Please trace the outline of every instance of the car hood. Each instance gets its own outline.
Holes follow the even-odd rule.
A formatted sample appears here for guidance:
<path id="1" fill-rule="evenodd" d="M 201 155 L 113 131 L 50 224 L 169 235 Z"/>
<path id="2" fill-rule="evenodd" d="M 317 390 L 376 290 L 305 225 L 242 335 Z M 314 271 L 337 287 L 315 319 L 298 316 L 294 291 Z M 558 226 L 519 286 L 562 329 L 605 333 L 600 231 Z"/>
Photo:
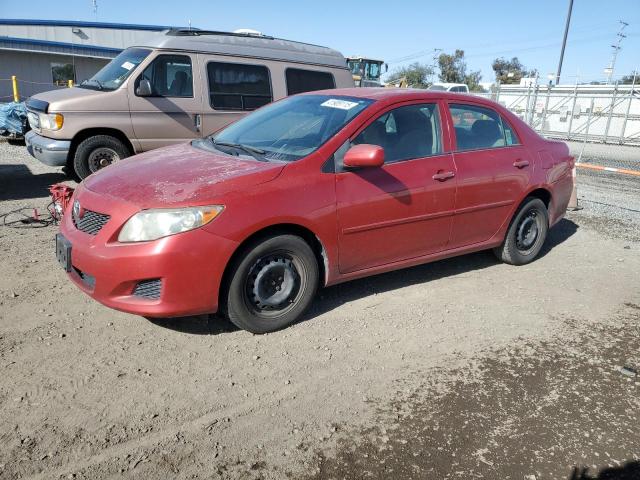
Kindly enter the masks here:
<path id="1" fill-rule="evenodd" d="M 278 176 L 284 167 L 282 163 L 261 162 L 195 148 L 189 144 L 181 144 L 151 151 L 122 160 L 92 175 L 83 181 L 84 187 L 96 193 L 136 205 L 142 209 L 199 205 L 205 205 L 215 201 L 220 201 L 220 196 L 235 191 L 245 191 L 253 186 L 273 180 Z"/>
<path id="2" fill-rule="evenodd" d="M 76 87 L 71 88 L 62 88 L 55 90 L 40 93 L 33 96 L 27 101 L 27 107 L 38 105 L 39 109 L 47 112 L 88 111 L 99 111 L 104 112 L 107 104 L 112 110 L 115 106 L 119 109 L 127 104 L 123 103 L 121 98 L 126 100 L 126 92 L 114 91 L 101 91 Z"/>

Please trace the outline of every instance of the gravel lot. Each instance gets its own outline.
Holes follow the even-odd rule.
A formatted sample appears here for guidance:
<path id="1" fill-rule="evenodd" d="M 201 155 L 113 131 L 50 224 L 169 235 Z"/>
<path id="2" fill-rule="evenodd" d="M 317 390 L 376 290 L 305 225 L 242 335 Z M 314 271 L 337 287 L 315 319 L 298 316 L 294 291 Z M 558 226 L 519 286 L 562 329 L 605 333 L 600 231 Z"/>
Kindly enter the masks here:
<path id="1" fill-rule="evenodd" d="M 103 308 L 71 285 L 53 258 L 53 227 L 12 229 L 0 226 L 0 250 L 3 260 L 0 292 L 0 479 L 29 478 L 176 478 L 319 479 L 368 478 L 611 479 L 640 478 L 639 377 L 619 367 L 640 368 L 640 254 L 640 179 L 580 170 L 577 187 L 583 210 L 572 212 L 552 231 L 542 257 L 527 267 L 512 267 L 498 263 L 490 253 L 483 252 L 328 288 L 321 292 L 306 320 L 284 331 L 259 337 L 237 330 L 219 318 L 197 317 L 152 321 Z M 46 207 L 46 186 L 64 179 L 62 174 L 31 159 L 23 148 L 0 142 L 0 214 L 21 207 Z M 610 147 L 605 161 L 590 150 L 583 160 L 615 162 L 616 154 L 634 159 L 635 151 Z"/>

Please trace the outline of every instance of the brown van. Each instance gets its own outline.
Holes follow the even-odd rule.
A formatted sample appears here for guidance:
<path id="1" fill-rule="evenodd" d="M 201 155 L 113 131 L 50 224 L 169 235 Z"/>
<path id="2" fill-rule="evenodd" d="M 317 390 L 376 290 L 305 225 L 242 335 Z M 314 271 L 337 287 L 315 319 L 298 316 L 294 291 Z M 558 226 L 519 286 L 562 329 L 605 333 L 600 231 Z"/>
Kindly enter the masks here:
<path id="1" fill-rule="evenodd" d="M 73 88 L 51 91 L 33 96 L 26 102 L 31 130 L 25 137 L 28 150 L 35 158 L 50 166 L 66 166 L 82 178 L 118 160 L 140 152 L 209 135 L 248 112 L 280 98 L 301 92 L 331 88 L 353 87 L 354 83 L 344 57 L 337 51 L 324 47 L 274 38 L 263 35 L 192 30 L 171 30 L 154 36 L 144 45 L 127 48 L 92 77 Z"/>

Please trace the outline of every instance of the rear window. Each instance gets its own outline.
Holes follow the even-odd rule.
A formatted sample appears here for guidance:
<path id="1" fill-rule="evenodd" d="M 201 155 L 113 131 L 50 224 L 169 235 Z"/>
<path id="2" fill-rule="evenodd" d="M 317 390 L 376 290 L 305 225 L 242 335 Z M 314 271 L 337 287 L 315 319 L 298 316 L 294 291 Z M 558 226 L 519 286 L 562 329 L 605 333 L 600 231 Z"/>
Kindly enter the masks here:
<path id="1" fill-rule="evenodd" d="M 259 65 L 235 64 L 231 63 L 209 62 L 207 67 L 210 101 L 210 105 L 217 110 L 238 110 L 247 111 L 254 110 L 272 101 L 272 92 L 269 71 L 267 67 Z"/>
<path id="2" fill-rule="evenodd" d="M 335 81 L 333 75 L 328 72 L 313 71 L 291 68 L 287 68 L 286 73 L 287 94 L 292 95 L 305 92 L 335 88 Z"/>

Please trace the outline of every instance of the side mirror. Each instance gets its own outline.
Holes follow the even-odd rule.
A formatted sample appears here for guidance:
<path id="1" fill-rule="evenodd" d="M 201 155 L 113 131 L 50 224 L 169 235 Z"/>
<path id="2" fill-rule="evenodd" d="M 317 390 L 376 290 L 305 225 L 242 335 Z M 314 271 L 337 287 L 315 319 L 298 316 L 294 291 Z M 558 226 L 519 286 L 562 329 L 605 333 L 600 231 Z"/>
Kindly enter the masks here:
<path id="1" fill-rule="evenodd" d="M 384 149 L 378 145 L 364 144 L 360 144 L 354 146 L 347 151 L 344 157 L 343 163 L 345 167 L 353 168 L 381 167 L 384 163 Z"/>
<path id="2" fill-rule="evenodd" d="M 147 97 L 152 95 L 152 90 L 150 82 L 146 79 L 141 79 L 136 89 L 136 95 L 142 97 Z"/>

